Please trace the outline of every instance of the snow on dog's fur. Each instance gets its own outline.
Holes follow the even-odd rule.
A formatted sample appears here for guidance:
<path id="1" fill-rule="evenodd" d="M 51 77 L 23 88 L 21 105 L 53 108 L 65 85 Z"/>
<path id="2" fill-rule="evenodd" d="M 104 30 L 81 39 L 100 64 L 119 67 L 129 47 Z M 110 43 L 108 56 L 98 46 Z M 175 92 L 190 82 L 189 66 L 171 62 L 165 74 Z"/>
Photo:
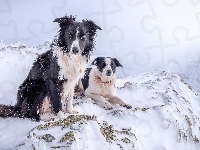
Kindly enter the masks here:
<path id="1" fill-rule="evenodd" d="M 80 78 L 84 75 L 84 71 L 89 58 L 93 51 L 95 35 L 97 29 L 101 30 L 102 29 L 93 22 L 94 21 L 88 20 L 84 20 L 81 22 L 76 22 L 75 17 L 71 16 L 64 16 L 64 17 L 55 19 L 54 22 L 58 22 L 60 27 L 58 36 L 54 39 L 51 45 L 51 49 L 45 53 L 39 56 L 33 65 L 27 77 L 21 85 L 20 85 L 17 96 L 17 103 L 13 106 L 0 105 L 0 116 L 5 117 L 15 117 L 30 118 L 36 120 L 48 120 L 56 117 L 56 115 L 59 117 L 63 117 L 62 109 L 66 112 L 73 114 L 73 113 L 78 113 L 73 109 L 72 102 L 74 92 L 74 88 Z"/>
<path id="2" fill-rule="evenodd" d="M 112 109 L 112 105 L 109 103 L 118 104 L 127 108 L 129 109 L 133 108 L 131 106 L 127 104 L 120 98 L 116 96 L 115 89 L 114 84 L 115 86 L 116 77 L 115 75 L 116 67 L 122 66 L 116 58 L 104 57 L 97 57 L 91 64 L 96 66 L 95 67 L 89 68 L 86 69 L 84 77 L 80 80 L 78 86 L 81 91 L 83 91 L 84 95 L 91 98 L 99 103 L 103 107 L 107 109 Z"/>

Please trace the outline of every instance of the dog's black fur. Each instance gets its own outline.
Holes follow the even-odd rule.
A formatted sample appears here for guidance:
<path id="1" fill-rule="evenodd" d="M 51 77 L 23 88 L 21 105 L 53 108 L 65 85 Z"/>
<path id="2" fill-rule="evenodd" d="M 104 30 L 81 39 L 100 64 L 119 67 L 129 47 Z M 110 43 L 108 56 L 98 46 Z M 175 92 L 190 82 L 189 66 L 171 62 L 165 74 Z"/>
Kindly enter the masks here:
<path id="1" fill-rule="evenodd" d="M 37 112 L 46 95 L 49 97 L 52 107 L 52 111 L 56 114 L 62 109 L 61 98 L 60 94 L 62 91 L 62 86 L 65 81 L 66 83 L 68 79 L 59 79 L 59 72 L 60 68 L 57 61 L 58 58 L 54 56 L 53 51 L 54 51 L 54 47 L 58 47 L 62 50 L 63 54 L 69 53 L 76 55 L 77 53 L 81 53 L 81 55 L 86 56 L 88 60 L 92 53 L 94 46 L 94 40 L 96 33 L 97 29 L 101 30 L 102 29 L 93 22 L 94 21 L 88 20 L 84 20 L 81 22 L 76 22 L 75 17 L 71 16 L 63 16 L 65 17 L 55 19 L 54 22 L 58 22 L 60 28 L 59 32 L 58 37 L 54 39 L 51 45 L 51 49 L 45 53 L 39 56 L 33 64 L 33 66 L 30 71 L 27 77 L 24 81 L 20 86 L 18 90 L 17 99 L 17 103 L 13 106 L 0 105 L 0 117 L 11 117 L 30 118 L 39 122 L 40 118 L 40 114 Z M 72 43 L 75 37 L 76 31 L 77 30 L 79 39 L 80 51 L 76 47 L 72 47 Z"/>
<path id="2" fill-rule="evenodd" d="M 84 91 L 85 90 L 88 88 L 89 84 L 89 76 L 92 69 L 93 68 L 86 68 L 84 76 L 81 80 L 83 87 Z"/>

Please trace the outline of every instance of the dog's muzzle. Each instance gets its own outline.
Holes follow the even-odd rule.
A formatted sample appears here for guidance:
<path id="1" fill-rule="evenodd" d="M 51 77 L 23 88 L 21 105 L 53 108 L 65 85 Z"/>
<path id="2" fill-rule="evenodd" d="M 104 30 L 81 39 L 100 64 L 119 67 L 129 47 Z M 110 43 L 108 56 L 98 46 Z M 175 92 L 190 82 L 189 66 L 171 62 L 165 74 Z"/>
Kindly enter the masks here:
<path id="1" fill-rule="evenodd" d="M 107 70 L 106 74 L 107 76 L 111 76 L 112 72 L 111 70 Z"/>
<path id="2" fill-rule="evenodd" d="M 80 41 L 77 40 L 73 41 L 71 47 L 70 52 L 74 54 L 76 54 L 80 52 L 80 47 L 79 42 Z"/>
<path id="3" fill-rule="evenodd" d="M 79 51 L 77 47 L 73 47 L 72 49 L 72 53 L 77 54 Z"/>

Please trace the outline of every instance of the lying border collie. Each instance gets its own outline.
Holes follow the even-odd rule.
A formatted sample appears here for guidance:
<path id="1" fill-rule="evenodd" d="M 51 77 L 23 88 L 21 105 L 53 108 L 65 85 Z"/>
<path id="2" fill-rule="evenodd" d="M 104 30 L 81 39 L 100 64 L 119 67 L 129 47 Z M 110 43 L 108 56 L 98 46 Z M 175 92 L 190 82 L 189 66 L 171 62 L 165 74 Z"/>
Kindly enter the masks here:
<path id="1" fill-rule="evenodd" d="M 64 16 L 64 17 L 55 19 L 54 22 L 58 22 L 60 27 L 58 35 L 53 41 L 51 45 L 51 49 L 45 53 L 39 56 L 33 65 L 27 77 L 21 85 L 20 85 L 17 96 L 17 103 L 13 106 L 0 105 L 0 117 L 11 117 L 30 118 L 37 121 L 41 120 L 41 115 L 50 114 L 57 115 L 63 110 L 71 114 L 78 113 L 73 109 L 72 102 L 74 92 L 74 88 L 78 81 L 84 74 L 85 69 L 89 58 L 93 51 L 94 45 L 94 41 L 97 29 L 101 30 L 102 29 L 93 22 L 94 21 L 88 20 L 84 20 L 81 22 L 76 22 L 75 17 L 71 16 Z M 62 108 L 62 104 L 66 104 L 66 108 Z"/>
<path id="2" fill-rule="evenodd" d="M 115 84 L 116 78 L 115 74 L 116 68 L 122 66 L 119 61 L 115 58 L 105 57 L 97 57 L 91 64 L 96 66 L 91 68 L 86 68 L 84 77 L 80 80 L 79 79 L 78 90 L 83 91 L 84 95 L 91 98 L 96 101 L 103 107 L 106 109 L 112 109 L 112 105 L 109 103 L 118 104 L 125 107 L 129 109 L 133 108 L 132 107 L 124 102 L 123 100 L 116 96 L 115 89 Z"/>

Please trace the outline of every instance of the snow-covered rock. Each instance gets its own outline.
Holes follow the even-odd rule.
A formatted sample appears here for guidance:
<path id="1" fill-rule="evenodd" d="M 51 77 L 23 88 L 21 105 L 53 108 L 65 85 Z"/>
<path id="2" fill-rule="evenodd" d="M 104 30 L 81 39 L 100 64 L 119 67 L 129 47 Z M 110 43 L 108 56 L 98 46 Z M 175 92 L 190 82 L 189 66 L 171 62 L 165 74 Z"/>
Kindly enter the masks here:
<path id="1" fill-rule="evenodd" d="M 200 122 L 199 117 L 200 111 L 199 107 L 200 103 L 198 95 L 193 91 L 189 85 L 182 80 L 179 76 L 165 72 L 159 73 L 148 73 L 117 80 L 116 89 L 119 96 L 134 107 L 132 110 L 128 110 L 119 106 L 115 106 L 113 110 L 105 110 L 94 103 L 92 100 L 85 97 L 80 97 L 74 100 L 74 106 L 76 110 L 78 110 L 80 115 L 70 115 L 65 119 L 41 124 L 30 131 L 24 144 L 15 148 L 18 149 L 34 149 L 53 149 L 57 148 L 62 149 L 97 149 L 101 150 L 110 149 L 173 149 L 195 149 L 199 148 L 200 130 Z"/>

